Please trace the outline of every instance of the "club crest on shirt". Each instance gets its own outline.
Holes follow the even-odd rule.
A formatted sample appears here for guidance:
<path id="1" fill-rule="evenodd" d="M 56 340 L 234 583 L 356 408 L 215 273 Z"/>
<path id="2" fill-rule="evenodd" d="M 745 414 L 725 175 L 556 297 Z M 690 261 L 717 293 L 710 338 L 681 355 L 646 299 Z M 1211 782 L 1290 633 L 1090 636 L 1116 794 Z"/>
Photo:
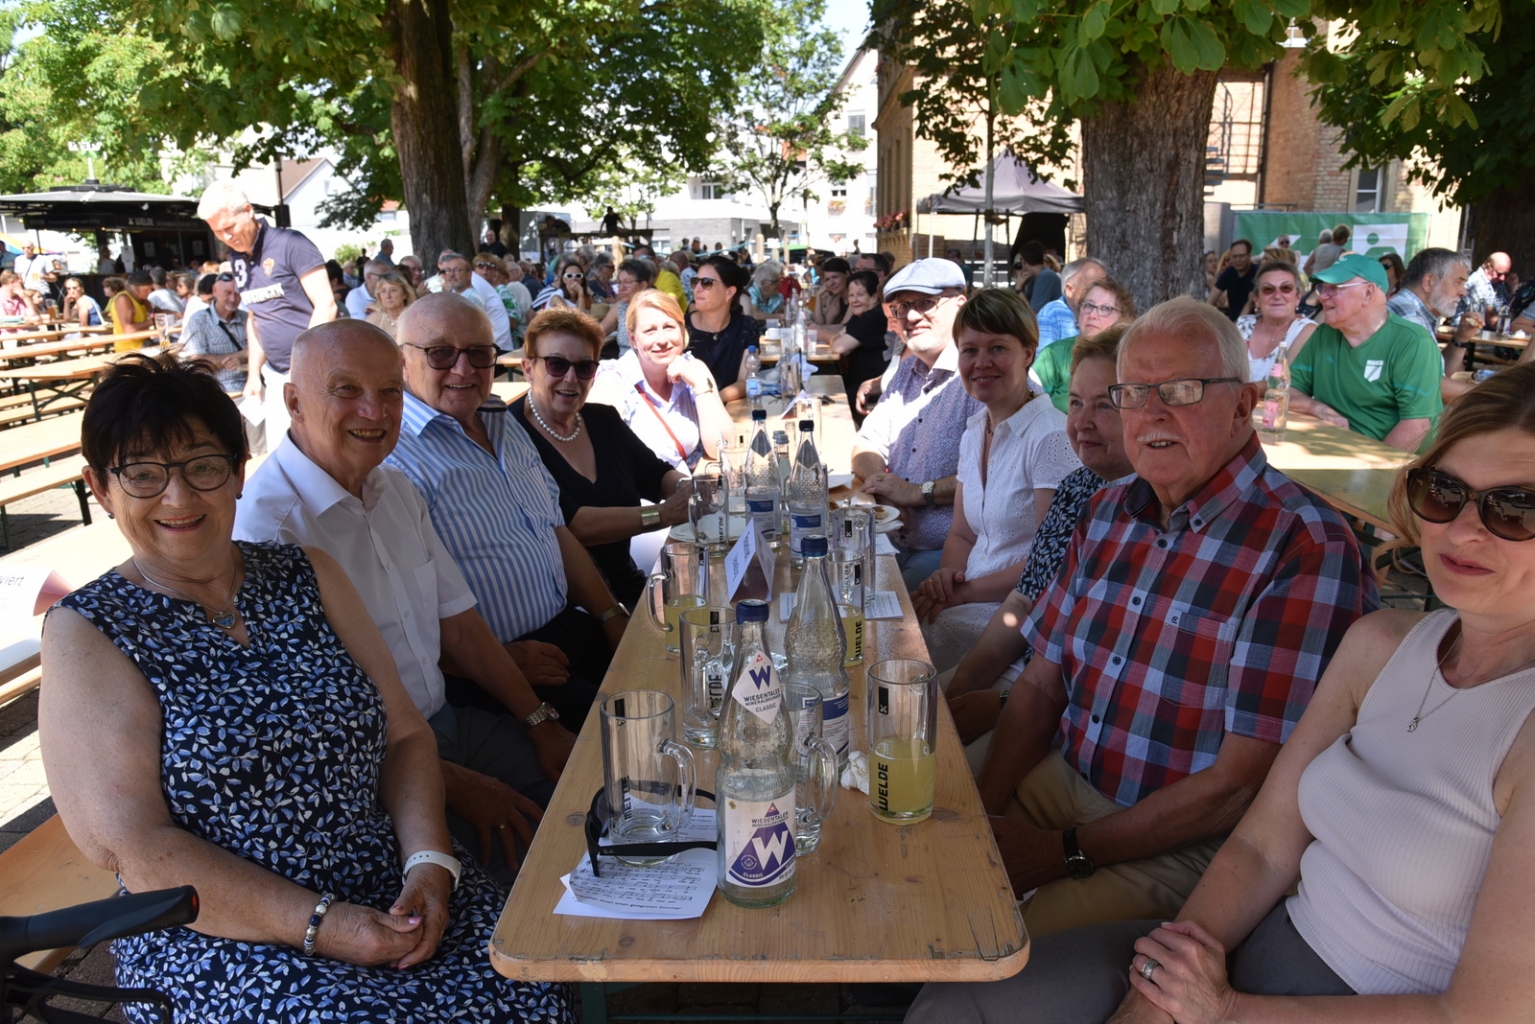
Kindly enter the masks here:
<path id="1" fill-rule="evenodd" d="M 1384 364 L 1384 360 L 1367 360 L 1363 372 L 1364 379 L 1369 382 L 1375 382 L 1379 380 L 1382 374 Z"/>
<path id="2" fill-rule="evenodd" d="M 272 274 L 275 266 L 275 258 L 267 257 L 262 262 L 262 266 L 263 272 L 269 276 Z"/>

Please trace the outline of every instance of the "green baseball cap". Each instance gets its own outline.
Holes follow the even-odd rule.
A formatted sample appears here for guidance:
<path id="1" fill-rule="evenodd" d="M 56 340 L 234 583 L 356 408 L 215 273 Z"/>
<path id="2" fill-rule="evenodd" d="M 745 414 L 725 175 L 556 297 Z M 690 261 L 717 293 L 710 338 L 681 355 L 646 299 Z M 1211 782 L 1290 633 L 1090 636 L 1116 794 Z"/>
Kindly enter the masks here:
<path id="1" fill-rule="evenodd" d="M 1350 253 L 1340 258 L 1330 266 L 1311 275 L 1313 280 L 1336 285 L 1341 285 L 1355 278 L 1361 278 L 1375 285 L 1383 292 L 1389 290 L 1389 282 L 1383 266 L 1376 258 L 1356 253 Z"/>

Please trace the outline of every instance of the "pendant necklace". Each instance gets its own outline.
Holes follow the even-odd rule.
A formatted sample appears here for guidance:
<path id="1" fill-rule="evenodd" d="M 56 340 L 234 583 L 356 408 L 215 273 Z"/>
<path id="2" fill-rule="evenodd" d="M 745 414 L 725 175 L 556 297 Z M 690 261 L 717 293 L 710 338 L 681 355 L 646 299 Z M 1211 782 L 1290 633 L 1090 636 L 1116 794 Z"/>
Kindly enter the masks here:
<path id="1" fill-rule="evenodd" d="M 565 436 L 558 433 L 541 417 L 530 394 L 526 403 L 534 418 L 541 428 L 552 437 L 563 443 L 568 443 L 575 440 L 582 431 L 582 418 L 579 411 L 576 415 L 575 429 L 570 435 Z"/>
<path id="2" fill-rule="evenodd" d="M 1408 722 L 1407 729 L 1409 733 L 1414 732 L 1421 722 L 1447 704 L 1464 689 L 1469 688 L 1454 687 L 1451 695 L 1425 713 L 1423 709 L 1432 687 L 1433 672 L 1431 672 L 1427 686 L 1416 715 Z M 1434 672 L 1442 672 L 1442 666 L 1458 644 L 1464 633 L 1458 634 L 1451 646 L 1439 660 Z M 1501 673 L 1493 678 L 1503 678 L 1521 671 L 1535 663 L 1535 658 L 1507 672 Z"/>
<path id="3" fill-rule="evenodd" d="M 216 610 L 184 592 L 152 578 L 135 559 L 130 559 L 136 569 L 146 581 L 161 589 L 199 605 L 208 619 L 221 629 L 230 630 L 236 625 L 236 616 L 232 598 L 240 575 L 237 567 L 222 610 Z"/>

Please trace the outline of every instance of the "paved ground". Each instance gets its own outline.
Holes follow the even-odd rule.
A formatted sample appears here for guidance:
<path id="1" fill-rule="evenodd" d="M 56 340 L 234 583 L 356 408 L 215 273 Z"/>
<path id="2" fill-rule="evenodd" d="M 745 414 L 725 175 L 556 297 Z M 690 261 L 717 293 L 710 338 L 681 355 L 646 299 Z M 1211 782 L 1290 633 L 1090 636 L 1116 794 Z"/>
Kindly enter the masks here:
<path id="1" fill-rule="evenodd" d="M 73 488 L 58 488 L 5 505 L 5 513 L 8 521 L 11 549 L 15 550 L 81 525 L 81 518 L 78 500 Z M 93 521 L 105 515 L 92 498 L 90 504 Z M 0 444 L 4 444 L 4 432 L 0 432 Z"/>

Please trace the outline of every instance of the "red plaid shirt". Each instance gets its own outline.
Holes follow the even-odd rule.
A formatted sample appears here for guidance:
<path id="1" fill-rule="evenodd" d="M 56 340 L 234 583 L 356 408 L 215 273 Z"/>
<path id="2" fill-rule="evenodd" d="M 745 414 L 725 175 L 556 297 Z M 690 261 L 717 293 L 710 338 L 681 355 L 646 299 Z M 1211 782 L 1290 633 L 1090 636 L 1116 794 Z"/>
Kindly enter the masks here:
<path id="1" fill-rule="evenodd" d="M 1288 737 L 1348 626 L 1379 604 L 1375 580 L 1352 533 L 1336 511 L 1271 467 L 1255 438 L 1206 485 L 1172 514 L 1165 532 L 1157 522 L 1159 506 L 1151 487 L 1141 479 L 1102 490 L 1073 535 L 1063 567 L 1023 628 L 1038 652 L 1061 668 L 1069 702 L 1061 722 L 1060 745 L 1064 759 L 1107 796 L 1126 806 L 1214 763 L 1226 731 L 1276 743 Z"/>

